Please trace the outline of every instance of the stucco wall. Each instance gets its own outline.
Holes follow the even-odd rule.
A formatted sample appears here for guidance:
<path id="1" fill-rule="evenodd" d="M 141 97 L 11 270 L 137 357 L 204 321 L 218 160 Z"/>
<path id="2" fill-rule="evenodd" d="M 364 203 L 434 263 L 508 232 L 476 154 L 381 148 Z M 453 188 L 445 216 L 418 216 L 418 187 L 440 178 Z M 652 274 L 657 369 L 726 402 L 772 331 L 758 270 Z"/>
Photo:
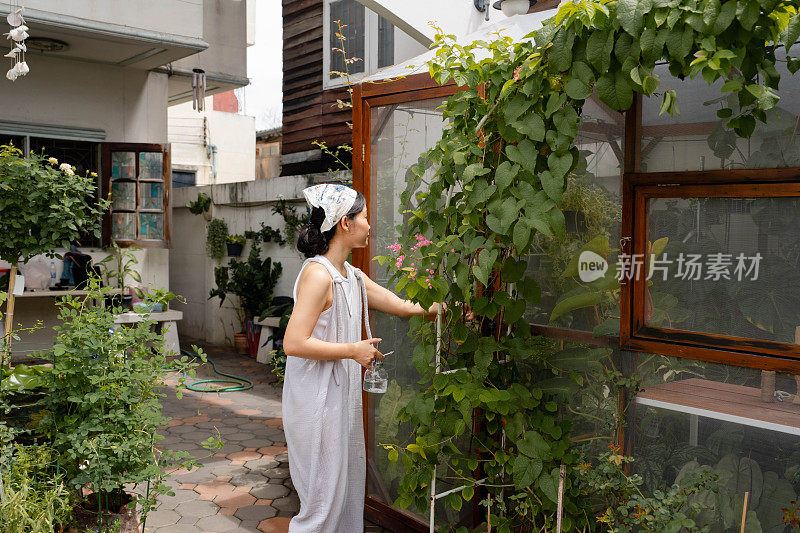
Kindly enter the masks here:
<path id="1" fill-rule="evenodd" d="M 31 69 L 29 74 L 13 83 L 4 79 L 0 86 L 0 117 L 5 120 L 29 123 L 100 129 L 106 132 L 106 141 L 121 142 L 148 142 L 163 143 L 167 141 L 167 75 L 159 73 L 76 61 L 68 61 L 37 55 L 28 59 Z"/>
<path id="2" fill-rule="evenodd" d="M 220 309 L 218 298 L 208 300 L 209 291 L 214 287 L 213 267 L 229 263 L 227 257 L 221 262 L 212 259 L 205 253 L 206 223 L 202 216 L 192 215 L 184 206 L 203 192 L 212 196 L 214 203 L 212 216 L 226 220 L 230 233 L 242 234 L 247 229 L 259 230 L 262 222 L 280 230 L 284 229 L 283 217 L 271 213 L 272 207 L 281 196 L 296 203 L 302 213 L 305 209 L 305 202 L 302 198 L 302 189 L 330 178 L 325 174 L 281 177 L 241 183 L 176 189 L 174 193 L 173 222 L 175 241 L 169 255 L 170 285 L 172 291 L 186 298 L 187 303 L 172 306 L 184 312 L 184 319 L 179 325 L 180 334 L 214 343 L 232 345 L 234 333 L 240 331 L 241 327 L 231 301 L 227 300 Z M 281 247 L 273 243 L 263 245 L 262 258 L 268 255 L 282 264 L 283 272 L 274 292 L 275 296 L 291 296 L 294 283 L 304 258 L 290 245 Z M 244 260 L 249 251 L 250 241 L 241 255 Z"/>

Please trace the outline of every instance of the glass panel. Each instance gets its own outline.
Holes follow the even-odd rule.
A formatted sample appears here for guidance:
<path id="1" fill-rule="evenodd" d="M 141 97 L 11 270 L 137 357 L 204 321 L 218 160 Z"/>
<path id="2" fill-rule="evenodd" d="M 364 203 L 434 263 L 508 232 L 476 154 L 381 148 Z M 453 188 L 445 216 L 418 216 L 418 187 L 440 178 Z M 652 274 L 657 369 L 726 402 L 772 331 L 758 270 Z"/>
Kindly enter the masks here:
<path id="1" fill-rule="evenodd" d="M 796 501 L 800 467 L 800 399 L 797 395 L 800 377 L 770 372 L 639 353 L 638 375 L 643 390 L 636 397 L 633 409 L 635 443 L 633 450 L 635 471 L 642 476 L 646 493 L 665 489 L 675 483 L 685 481 L 688 474 L 709 471 L 718 477 L 718 492 L 702 491 L 691 500 L 709 507 L 694 519 L 701 525 L 710 525 L 712 531 L 740 531 L 744 494 L 750 492 L 745 531 L 782 533 L 789 530 L 783 520 L 783 509 L 797 509 Z"/>
<path id="2" fill-rule="evenodd" d="M 140 239 L 163 239 L 163 214 L 157 213 L 139 213 L 140 227 L 140 232 L 139 230 Z"/>
<path id="3" fill-rule="evenodd" d="M 400 213 L 400 194 L 407 189 L 406 178 L 412 165 L 425 161 L 420 155 L 441 139 L 443 129 L 442 112 L 436 108 L 442 104 L 442 98 L 373 108 L 371 119 L 371 184 L 375 194 L 374 205 L 369 206 L 373 237 L 370 242 L 370 257 L 389 253 L 387 247 L 398 239 L 397 225 L 403 225 L 404 217 Z M 397 424 L 397 412 L 418 389 L 419 374 L 412 362 L 412 353 L 416 344 L 409 336 L 408 320 L 377 312 L 372 321 L 374 334 L 384 339 L 379 348 L 384 351 L 396 350 L 384 363 L 390 379 L 387 394 L 371 394 L 368 410 L 369 423 L 368 432 L 368 494 L 389 504 L 394 503 L 404 470 L 402 462 L 395 464 L 387 459 L 387 451 L 380 444 L 407 445 L 413 427 Z M 437 506 L 437 522 L 455 525 L 472 511 L 466 504 L 459 515 L 448 508 L 446 514 L 443 506 Z M 373 262 L 371 275 L 381 286 L 389 286 L 387 267 Z M 437 480 L 437 493 L 454 487 Z"/>
<path id="4" fill-rule="evenodd" d="M 568 178 L 567 188 L 559 205 L 565 215 L 566 231 L 563 238 L 547 238 L 540 234 L 536 238 L 527 273 L 538 281 L 542 292 L 541 302 L 528 302 L 526 317 L 531 322 L 587 331 L 596 330 L 597 334 L 619 334 L 619 284 L 607 283 L 601 289 L 602 280 L 589 284 L 581 280 L 575 267 L 582 251 L 590 249 L 603 256 L 610 265 L 614 264 L 619 243 L 621 215 L 621 184 L 624 138 L 624 116 L 607 108 L 593 94 L 586 102 L 581 116 L 582 120 L 576 143 L 581 155 L 580 164 Z M 600 294 L 596 304 L 582 305 L 592 299 L 581 299 L 592 293 Z M 614 275 L 610 268 L 607 274 L 609 281 Z"/>
<path id="5" fill-rule="evenodd" d="M 139 157 L 139 179 L 156 180 L 163 180 L 163 154 L 160 152 L 140 152 Z"/>
<path id="6" fill-rule="evenodd" d="M 135 152 L 112 152 L 111 171 L 111 177 L 114 179 L 136 179 L 136 174 L 135 168 L 136 160 L 136 156 Z"/>
<path id="7" fill-rule="evenodd" d="M 351 74 L 364 72 L 365 68 L 365 7 L 354 0 L 336 0 L 330 2 L 329 20 L 330 36 L 329 48 L 330 52 L 330 79 L 338 78 L 343 73 Z"/>
<path id="8" fill-rule="evenodd" d="M 152 183 L 147 182 L 139 184 L 140 190 L 140 209 L 155 209 L 159 210 L 163 209 L 163 183 Z"/>
<path id="9" fill-rule="evenodd" d="M 775 66 L 782 78 L 777 93 L 781 97 L 776 107 L 768 113 L 767 124 L 756 121 L 756 130 L 750 139 L 740 139 L 722 124 L 727 121 L 716 117 L 716 110 L 729 106 L 738 113 L 737 100 L 732 93 L 721 93 L 722 80 L 710 86 L 698 75 L 694 80 L 680 80 L 671 76 L 666 65 L 657 65 L 655 69 L 663 86 L 676 89 L 680 114 L 671 117 L 667 114 L 658 116 L 662 98 L 655 96 L 643 99 L 642 138 L 642 171 L 655 172 L 742 168 L 768 168 L 800 166 L 800 141 L 798 127 L 800 116 L 800 76 L 793 75 L 787 71 L 784 50 L 778 50 L 775 55 L 779 60 Z"/>
<path id="10" fill-rule="evenodd" d="M 653 264 L 651 283 L 646 289 L 646 324 L 700 332 L 793 343 L 800 320 L 800 197 L 756 198 L 658 198 L 649 200 L 649 240 L 653 242 L 657 259 Z"/>
<path id="11" fill-rule="evenodd" d="M 132 211 L 136 209 L 136 182 L 113 181 L 111 185 L 112 201 L 112 210 L 130 210 Z"/>
<path id="12" fill-rule="evenodd" d="M 394 25 L 382 17 L 379 17 L 378 53 L 378 68 L 389 66 L 394 64 L 394 47 L 395 43 L 394 36 Z"/>
<path id="13" fill-rule="evenodd" d="M 136 239 L 136 213 L 112 213 L 112 237 L 117 240 L 132 240 Z"/>

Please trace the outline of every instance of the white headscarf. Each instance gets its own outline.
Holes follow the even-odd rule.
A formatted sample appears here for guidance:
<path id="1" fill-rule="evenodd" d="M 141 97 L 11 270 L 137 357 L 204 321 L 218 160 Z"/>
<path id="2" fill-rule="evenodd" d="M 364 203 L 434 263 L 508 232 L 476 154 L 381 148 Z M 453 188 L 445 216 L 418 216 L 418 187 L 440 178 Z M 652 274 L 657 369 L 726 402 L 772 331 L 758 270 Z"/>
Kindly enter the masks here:
<path id="1" fill-rule="evenodd" d="M 354 204 L 357 197 L 357 192 L 353 189 L 340 184 L 321 184 L 304 189 L 302 192 L 308 204 L 313 207 L 321 207 L 325 213 L 325 218 L 320 227 L 322 232 L 326 232 L 335 226 L 350 210 Z"/>

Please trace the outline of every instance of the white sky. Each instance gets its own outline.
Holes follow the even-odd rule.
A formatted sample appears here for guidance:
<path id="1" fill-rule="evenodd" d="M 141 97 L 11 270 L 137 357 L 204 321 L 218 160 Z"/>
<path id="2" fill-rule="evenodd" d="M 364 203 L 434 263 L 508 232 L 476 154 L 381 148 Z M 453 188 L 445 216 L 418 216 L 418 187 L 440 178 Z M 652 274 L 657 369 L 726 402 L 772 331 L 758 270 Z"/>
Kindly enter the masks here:
<path id="1" fill-rule="evenodd" d="M 257 0 L 256 5 L 255 44 L 247 49 L 247 75 L 250 79 L 250 85 L 244 88 L 244 113 L 255 117 L 257 131 L 281 126 L 282 120 L 282 13 L 281 0 Z"/>

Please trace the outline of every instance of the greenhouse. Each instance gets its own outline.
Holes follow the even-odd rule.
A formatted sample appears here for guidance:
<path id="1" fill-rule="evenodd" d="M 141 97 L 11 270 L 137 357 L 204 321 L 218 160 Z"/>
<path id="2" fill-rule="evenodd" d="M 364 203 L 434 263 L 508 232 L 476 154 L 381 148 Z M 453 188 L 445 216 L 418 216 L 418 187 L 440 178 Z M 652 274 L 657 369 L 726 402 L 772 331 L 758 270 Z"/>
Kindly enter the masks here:
<path id="1" fill-rule="evenodd" d="M 800 80 L 787 70 L 785 50 L 776 50 L 780 100 L 748 138 L 738 137 L 723 118 L 735 95 L 719 91 L 725 82 L 671 75 L 666 61 L 656 62 L 653 74 L 660 79 L 659 92 L 646 96 L 635 92 L 629 110 L 616 112 L 593 91 L 584 97 L 574 144 L 579 155 L 567 175 L 557 206 L 563 213 L 561 233 L 540 230 L 531 240 L 524 268 L 536 287 L 507 289 L 505 268 L 484 291 L 507 291 L 526 301 L 523 317 L 531 326 L 531 355 L 514 362 L 514 354 L 494 353 L 518 375 L 520 383 L 554 400 L 555 423 L 570 426 L 570 443 L 586 458 L 625 456 L 625 472 L 641 476 L 640 491 L 647 496 L 705 475 L 715 478 L 716 487 L 695 484 L 687 501 L 704 507 L 693 520 L 719 531 L 785 531 L 796 522 L 800 467 L 800 380 L 793 375 L 800 369 L 800 310 L 798 266 L 800 259 L 800 139 Z M 497 451 L 511 448 L 505 437 L 512 420 L 503 417 L 502 428 L 478 406 L 470 429 L 452 430 L 446 417 L 457 405 L 428 397 L 437 414 L 429 421 L 442 441 L 450 430 L 456 449 L 439 448 L 439 467 L 430 458 L 398 462 L 396 448 L 414 457 L 429 431 L 396 420 L 420 420 L 407 412 L 422 408 L 420 388 L 431 387 L 446 397 L 448 383 L 435 373 L 457 376 L 461 372 L 445 363 L 445 352 L 435 363 L 416 339 L 409 343 L 406 320 L 378 315 L 376 330 L 394 332 L 389 344 L 408 356 L 391 358 L 389 392 L 382 397 L 370 395 L 365 410 L 368 438 L 368 511 L 423 531 L 429 518 L 440 524 L 471 526 L 487 522 L 487 492 L 462 504 L 459 493 L 466 487 L 479 493 L 488 473 L 483 466 L 462 468 L 470 454 L 479 462 L 497 460 Z M 444 57 L 429 53 L 371 76 L 354 88 L 354 155 L 354 186 L 365 193 L 377 236 L 359 266 L 384 285 L 397 279 L 396 269 L 367 261 L 386 252 L 416 217 L 420 228 L 437 228 L 430 206 L 446 214 L 449 200 L 432 154 L 462 113 L 477 134 L 488 103 L 476 112 L 462 104 L 486 97 L 485 89 L 469 79 L 438 84 L 429 73 L 427 61 L 444 64 Z M 462 40 L 458 44 L 521 36 L 539 28 L 545 18 L 538 13 L 513 18 Z M 446 181 L 458 192 L 476 191 L 498 169 Z M 391 507 L 395 500 L 411 505 L 411 491 L 436 493 L 434 510 L 411 506 L 412 514 Z M 544 495 L 558 487 L 558 469 L 547 485 L 540 461 L 529 478 Z M 462 352 L 458 330 L 445 328 L 440 334 L 444 351 Z M 446 256 L 472 265 L 484 243 L 464 243 L 464 254 Z M 488 217 L 502 218 L 502 205 L 489 203 L 484 233 L 498 232 Z M 662 90 L 673 90 L 677 96 L 673 115 L 663 111 Z M 522 134 L 495 127 L 504 142 L 520 145 Z M 539 511 L 554 512 L 561 497 L 540 502 Z M 476 63 L 490 54 L 479 43 L 472 52 Z M 463 155 L 449 162 L 457 172 L 466 172 Z M 501 338 L 505 333 L 494 320 L 487 333 Z M 508 461 L 508 477 L 517 480 L 518 468 Z M 489 373 L 488 381 L 508 379 L 502 372 Z M 479 434 L 497 441 L 476 447 Z M 418 473 L 434 472 L 434 485 Z M 464 273 L 455 268 L 447 284 Z M 623 500 L 613 500 L 618 509 L 628 504 Z M 568 468 L 580 470 L 578 458 Z M 482 396 L 472 407 L 488 402 Z"/>

